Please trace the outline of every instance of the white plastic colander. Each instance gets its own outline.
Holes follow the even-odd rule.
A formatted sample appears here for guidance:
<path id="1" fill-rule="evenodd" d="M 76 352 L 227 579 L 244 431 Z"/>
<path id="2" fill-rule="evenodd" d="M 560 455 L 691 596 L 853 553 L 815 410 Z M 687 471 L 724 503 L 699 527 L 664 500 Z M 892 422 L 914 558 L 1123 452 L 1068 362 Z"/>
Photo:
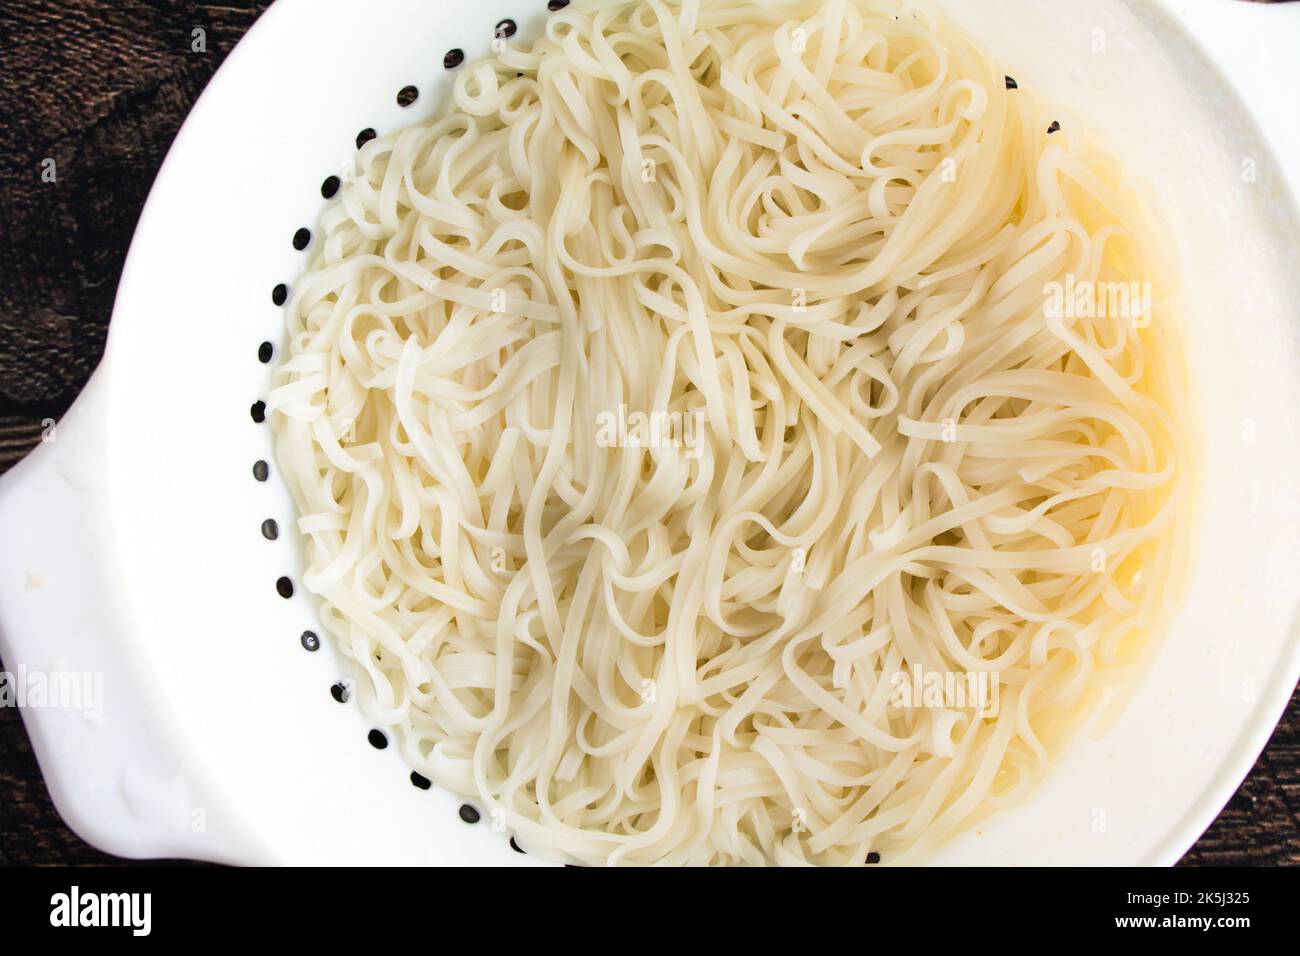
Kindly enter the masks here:
<path id="1" fill-rule="evenodd" d="M 295 249 L 295 234 L 316 228 L 325 179 L 340 174 L 362 130 L 388 131 L 427 116 L 450 88 L 449 51 L 485 56 L 498 23 L 512 21 L 516 43 L 536 35 L 548 14 L 547 0 L 278 0 L 228 58 L 177 137 L 144 211 L 122 278 L 104 359 L 82 396 L 40 449 L 0 480 L 0 656 L 9 672 L 103 674 L 102 713 L 29 707 L 23 714 L 56 806 L 78 834 L 109 852 L 132 857 L 180 856 L 237 863 L 528 863 L 488 821 L 464 822 L 459 796 L 414 784 L 395 747 L 376 749 L 361 711 L 330 692 L 348 670 L 319 627 L 315 602 L 298 583 L 304 562 L 291 501 L 274 464 L 268 425 L 254 421 L 285 337 L 276 286 L 292 286 L 311 252 Z M 1300 664 L 1295 624 L 1300 597 L 1300 278 L 1300 218 L 1293 197 L 1300 136 L 1292 92 L 1300 86 L 1300 5 L 1273 8 L 1227 0 L 1073 0 L 950 0 L 942 5 L 1042 98 L 1065 104 L 1149 186 L 1178 262 L 1206 468 L 1192 592 L 1146 682 L 1116 723 L 1074 743 L 1032 801 L 950 844 L 936 862 L 998 864 L 1172 863 L 1199 836 L 1250 768 L 1295 687 Z M 318 651 L 304 648 L 307 631 L 322 635 Z M 397 102 L 407 86 L 419 91 L 410 106 Z"/>

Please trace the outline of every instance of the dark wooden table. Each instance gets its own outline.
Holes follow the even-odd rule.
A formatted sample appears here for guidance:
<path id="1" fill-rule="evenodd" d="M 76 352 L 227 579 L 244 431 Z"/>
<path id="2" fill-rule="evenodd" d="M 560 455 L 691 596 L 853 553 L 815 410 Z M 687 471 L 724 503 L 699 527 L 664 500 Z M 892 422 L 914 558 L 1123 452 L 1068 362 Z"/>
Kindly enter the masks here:
<path id="1" fill-rule="evenodd" d="M 0 471 L 5 471 L 39 442 L 43 419 L 60 417 L 82 388 L 101 355 L 119 273 L 141 207 L 164 155 L 190 107 L 229 50 L 268 4 L 259 0 L 226 0 L 220 3 L 154 0 L 0 0 L 0 171 Z M 1190 864 L 1300 863 L 1300 698 L 1297 694 L 1268 747 L 1235 797 L 1183 861 Z M 85 844 L 66 828 L 52 807 L 16 709 L 0 708 L 0 864 L 107 864 L 114 860 Z M 44 182 L 41 174 L 45 159 L 55 160 L 56 182 Z M 204 50 L 195 50 L 196 30 L 201 30 Z"/>

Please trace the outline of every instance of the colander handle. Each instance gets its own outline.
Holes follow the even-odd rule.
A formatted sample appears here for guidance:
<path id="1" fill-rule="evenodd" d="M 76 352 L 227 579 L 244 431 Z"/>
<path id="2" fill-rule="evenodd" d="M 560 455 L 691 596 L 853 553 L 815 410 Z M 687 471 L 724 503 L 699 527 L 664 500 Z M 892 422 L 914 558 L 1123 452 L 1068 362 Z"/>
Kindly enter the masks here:
<path id="1" fill-rule="evenodd" d="M 1300 124 L 1296 120 L 1295 90 L 1300 87 L 1300 58 L 1297 54 L 1297 44 L 1300 40 L 1300 0 L 1272 0 L 1268 2 L 1249 2 L 1245 0 L 1163 0 L 1170 17 L 1183 24 L 1254 114 L 1265 138 L 1282 167 L 1276 171 L 1288 181 L 1294 198 L 1300 200 L 1300 171 L 1290 159 L 1300 155 Z M 1261 158 L 1242 156 L 1243 162 Z"/>
<path id="2" fill-rule="evenodd" d="M 259 859 L 211 788 L 196 777 L 170 729 L 163 698 L 133 644 L 133 633 L 115 563 L 105 472 L 104 405 L 98 372 L 63 420 L 47 430 L 40 447 L 0 479 L 0 656 L 5 674 L 0 703 L 19 708 L 53 802 L 67 824 L 86 841 L 110 853 L 131 858 L 185 857 L 227 862 Z"/>

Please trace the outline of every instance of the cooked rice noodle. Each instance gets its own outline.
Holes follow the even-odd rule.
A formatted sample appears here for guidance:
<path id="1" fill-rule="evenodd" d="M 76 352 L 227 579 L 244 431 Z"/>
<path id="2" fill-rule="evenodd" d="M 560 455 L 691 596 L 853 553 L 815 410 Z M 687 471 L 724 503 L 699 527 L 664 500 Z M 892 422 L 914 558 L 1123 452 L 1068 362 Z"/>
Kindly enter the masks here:
<path id="1" fill-rule="evenodd" d="M 279 464 L 299 507 L 308 563 L 304 584 L 323 599 L 323 622 L 355 669 L 356 692 L 370 719 L 392 729 L 410 766 L 490 812 L 528 852 L 581 864 L 860 864 L 920 860 L 984 815 L 1023 800 L 1104 693 L 1140 672 L 1171 612 L 1187 551 L 1178 519 L 1187 495 L 1181 352 L 1161 301 L 1140 316 L 1087 306 L 1086 285 L 1159 279 L 1143 214 L 1111 161 L 1086 143 L 1076 121 L 1046 112 L 943 20 L 873 2 L 639 2 L 567 7 L 549 17 L 544 37 L 460 68 L 452 97 L 432 119 L 367 143 L 321 222 L 314 258 L 288 303 L 289 343 L 270 398 Z M 899 698 L 928 675 L 979 679 L 997 704 Z"/>

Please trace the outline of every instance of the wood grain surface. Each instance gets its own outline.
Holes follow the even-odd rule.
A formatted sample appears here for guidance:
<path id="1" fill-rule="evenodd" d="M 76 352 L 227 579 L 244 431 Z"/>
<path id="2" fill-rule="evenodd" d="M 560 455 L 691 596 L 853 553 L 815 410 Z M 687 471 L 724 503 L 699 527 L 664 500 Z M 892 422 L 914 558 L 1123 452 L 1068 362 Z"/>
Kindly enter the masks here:
<path id="1" fill-rule="evenodd" d="M 139 213 L 162 158 L 191 106 L 224 57 L 268 4 L 257 0 L 229 0 L 223 3 L 127 0 L 0 0 L 0 307 L 0 473 L 9 468 L 39 442 L 43 419 L 57 418 L 68 408 L 100 358 L 120 270 Z M 1182 862 L 1186 864 L 1300 864 L 1300 698 L 1298 694 L 1244 785 Z M 16 709 L 0 708 L 0 864 L 101 864 L 117 862 L 82 842 L 63 824 L 51 804 Z M 194 30 L 202 30 L 206 51 L 193 50 Z M 41 173 L 53 159 L 56 182 L 44 182 Z"/>

